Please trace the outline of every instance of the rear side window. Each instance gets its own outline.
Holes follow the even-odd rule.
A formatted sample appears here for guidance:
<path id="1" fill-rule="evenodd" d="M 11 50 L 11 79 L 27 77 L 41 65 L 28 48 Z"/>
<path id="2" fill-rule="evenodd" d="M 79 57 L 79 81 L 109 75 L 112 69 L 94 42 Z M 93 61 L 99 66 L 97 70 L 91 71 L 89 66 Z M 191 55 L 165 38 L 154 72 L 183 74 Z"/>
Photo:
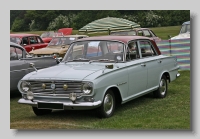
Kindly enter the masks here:
<path id="1" fill-rule="evenodd" d="M 140 47 L 140 49 L 142 57 L 148 57 L 157 55 L 152 45 L 149 41 L 139 41 Z"/>
<path id="2" fill-rule="evenodd" d="M 149 31 L 147 30 L 143 30 L 144 36 L 148 37 L 152 37 Z"/>

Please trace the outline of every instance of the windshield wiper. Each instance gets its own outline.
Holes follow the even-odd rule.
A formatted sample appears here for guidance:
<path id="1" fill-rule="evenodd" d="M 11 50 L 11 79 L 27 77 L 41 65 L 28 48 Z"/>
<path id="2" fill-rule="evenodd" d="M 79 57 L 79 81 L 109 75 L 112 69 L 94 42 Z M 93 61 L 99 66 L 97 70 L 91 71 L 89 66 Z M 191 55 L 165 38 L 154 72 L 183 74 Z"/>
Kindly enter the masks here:
<path id="1" fill-rule="evenodd" d="M 73 59 L 73 61 L 90 61 L 90 59 L 80 58 L 76 59 Z"/>
<path id="2" fill-rule="evenodd" d="M 100 59 L 96 60 L 90 60 L 89 63 L 96 62 L 103 61 L 116 62 L 115 60 L 105 59 Z"/>

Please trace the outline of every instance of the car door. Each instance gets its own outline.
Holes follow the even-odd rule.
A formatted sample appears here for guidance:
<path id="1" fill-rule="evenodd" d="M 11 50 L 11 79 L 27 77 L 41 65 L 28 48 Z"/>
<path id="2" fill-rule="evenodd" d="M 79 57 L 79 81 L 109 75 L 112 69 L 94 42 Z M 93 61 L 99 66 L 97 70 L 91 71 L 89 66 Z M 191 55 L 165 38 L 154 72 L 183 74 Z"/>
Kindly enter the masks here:
<path id="1" fill-rule="evenodd" d="M 27 52 L 30 52 L 32 50 L 32 46 L 31 46 L 29 41 L 29 37 L 22 37 L 22 40 L 20 44 L 21 45 L 24 47 Z"/>
<path id="2" fill-rule="evenodd" d="M 129 89 L 128 93 L 130 98 L 131 98 L 141 93 L 145 90 L 146 90 L 147 82 L 147 66 L 146 68 L 145 64 L 140 57 L 140 53 L 138 47 L 138 45 L 136 41 L 135 41 L 128 43 L 128 46 L 130 46 L 133 44 L 131 43 L 135 43 L 136 47 L 135 50 L 135 54 L 134 52 L 132 53 L 130 52 L 129 47 L 127 49 L 126 60 L 127 60 L 126 65 L 128 68 L 128 83 Z"/>
<path id="3" fill-rule="evenodd" d="M 21 49 L 17 47 L 11 46 L 10 49 L 10 89 L 13 90 L 17 89 L 17 85 L 19 80 L 25 75 L 28 73 L 28 69 L 29 65 L 23 60 L 21 60 L 25 55 L 24 51 Z"/>
<path id="4" fill-rule="evenodd" d="M 141 57 L 142 55 L 141 59 L 142 59 L 144 63 L 146 68 L 147 68 L 147 90 L 150 89 L 150 90 L 154 88 L 156 86 L 157 86 L 160 79 L 160 77 L 162 70 L 162 60 L 158 54 L 157 54 L 155 49 L 152 43 L 148 40 L 140 40 L 138 44 L 139 44 L 139 46 L 141 53 Z"/>
<path id="5" fill-rule="evenodd" d="M 38 48 L 37 49 L 43 48 L 47 46 L 48 44 L 49 43 L 44 43 L 40 36 L 35 36 L 36 40 L 38 47 L 37 45 Z"/>

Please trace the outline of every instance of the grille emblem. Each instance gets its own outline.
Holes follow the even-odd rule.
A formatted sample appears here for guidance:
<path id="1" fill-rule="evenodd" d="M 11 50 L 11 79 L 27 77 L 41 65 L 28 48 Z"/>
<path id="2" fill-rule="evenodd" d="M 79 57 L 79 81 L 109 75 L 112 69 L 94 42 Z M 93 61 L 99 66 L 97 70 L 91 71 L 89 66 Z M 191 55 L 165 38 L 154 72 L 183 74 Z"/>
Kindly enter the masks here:
<path id="1" fill-rule="evenodd" d="M 55 84 L 53 82 L 51 85 L 51 89 L 55 90 L 53 89 L 55 89 Z"/>
<path id="2" fill-rule="evenodd" d="M 67 90 L 68 86 L 67 84 L 64 84 L 63 87 L 64 90 Z"/>
<path id="3" fill-rule="evenodd" d="M 42 87 L 43 90 L 44 88 L 45 90 L 46 86 L 43 82 Z"/>

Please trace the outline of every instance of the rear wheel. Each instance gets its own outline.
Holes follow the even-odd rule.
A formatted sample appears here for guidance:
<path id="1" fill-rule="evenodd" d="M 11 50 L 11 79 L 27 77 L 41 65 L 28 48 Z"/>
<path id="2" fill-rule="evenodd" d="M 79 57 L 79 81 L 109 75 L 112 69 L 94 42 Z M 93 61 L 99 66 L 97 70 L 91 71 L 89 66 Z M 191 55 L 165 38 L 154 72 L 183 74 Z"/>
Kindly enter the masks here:
<path id="1" fill-rule="evenodd" d="M 115 97 L 112 91 L 113 90 L 108 90 L 105 95 L 103 101 L 102 105 L 98 108 L 99 113 L 101 118 L 107 118 L 112 116 L 114 112 L 115 108 Z"/>
<path id="2" fill-rule="evenodd" d="M 49 114 L 53 111 L 50 109 L 39 109 L 36 107 L 32 107 L 33 111 L 35 114 L 35 115 L 39 116 Z"/>
<path id="3" fill-rule="evenodd" d="M 158 98 L 162 98 L 166 97 L 167 91 L 168 93 L 168 88 L 166 76 L 164 75 L 162 75 L 162 77 L 159 83 L 159 86 L 157 90 L 153 92 L 155 97 Z"/>

